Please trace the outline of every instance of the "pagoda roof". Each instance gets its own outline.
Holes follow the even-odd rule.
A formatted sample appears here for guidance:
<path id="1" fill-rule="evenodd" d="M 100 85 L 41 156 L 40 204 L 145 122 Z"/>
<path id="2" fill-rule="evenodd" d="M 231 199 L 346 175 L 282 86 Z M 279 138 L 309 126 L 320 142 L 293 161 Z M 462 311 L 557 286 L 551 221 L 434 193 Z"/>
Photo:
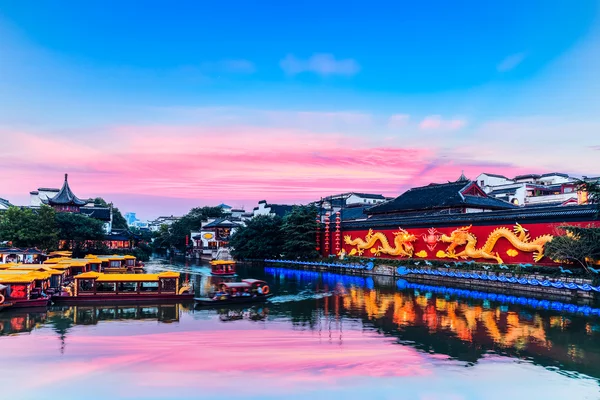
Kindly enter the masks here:
<path id="1" fill-rule="evenodd" d="M 431 184 L 426 186 L 413 188 L 407 191 L 395 199 L 369 208 L 367 212 L 369 214 L 396 213 L 400 212 L 417 211 L 463 207 L 486 209 L 510 209 L 518 207 L 502 200 L 490 197 L 483 192 L 476 183 L 468 180 L 463 180 L 461 175 L 461 180 L 444 184 Z"/>
<path id="2" fill-rule="evenodd" d="M 59 192 L 55 196 L 44 201 L 44 203 L 51 205 L 71 205 L 82 206 L 88 203 L 87 202 L 78 198 L 72 191 L 69 186 L 68 181 L 68 174 L 65 174 L 65 180 L 62 187 Z"/>

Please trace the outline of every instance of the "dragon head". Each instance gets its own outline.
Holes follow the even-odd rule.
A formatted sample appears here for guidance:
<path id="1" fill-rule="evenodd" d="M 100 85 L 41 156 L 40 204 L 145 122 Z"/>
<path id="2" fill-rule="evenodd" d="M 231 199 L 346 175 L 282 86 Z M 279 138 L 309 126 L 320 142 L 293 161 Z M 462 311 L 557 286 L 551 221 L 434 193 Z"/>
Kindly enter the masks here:
<path id="1" fill-rule="evenodd" d="M 396 240 L 400 239 L 405 248 L 412 248 L 413 246 L 411 242 L 415 242 L 418 238 L 416 236 L 401 228 L 399 228 L 399 231 L 393 233 L 396 238 Z"/>
<path id="2" fill-rule="evenodd" d="M 444 234 L 441 235 L 441 241 L 447 243 L 451 243 L 457 246 L 463 245 L 467 243 L 469 239 L 471 225 L 463 227 L 454 230 L 449 236 Z"/>

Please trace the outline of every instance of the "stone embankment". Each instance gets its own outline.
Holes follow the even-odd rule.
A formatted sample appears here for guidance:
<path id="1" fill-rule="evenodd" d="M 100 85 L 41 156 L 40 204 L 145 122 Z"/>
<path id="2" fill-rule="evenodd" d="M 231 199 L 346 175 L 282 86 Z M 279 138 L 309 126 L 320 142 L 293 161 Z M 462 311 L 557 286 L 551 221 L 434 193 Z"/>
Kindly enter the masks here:
<path id="1" fill-rule="evenodd" d="M 377 277 L 397 280 L 401 278 L 409 281 L 426 282 L 433 284 L 451 286 L 500 293 L 525 293 L 529 296 L 539 298 L 550 298 L 587 303 L 594 301 L 600 291 L 600 286 L 594 286 L 592 279 L 564 276 L 551 276 L 540 273 L 525 273 L 489 271 L 467 266 L 459 268 L 428 266 L 414 268 L 381 264 L 376 265 L 372 262 L 360 263 L 318 262 L 309 262 L 285 260 L 263 260 L 268 264 L 275 264 L 281 267 L 352 274 Z"/>

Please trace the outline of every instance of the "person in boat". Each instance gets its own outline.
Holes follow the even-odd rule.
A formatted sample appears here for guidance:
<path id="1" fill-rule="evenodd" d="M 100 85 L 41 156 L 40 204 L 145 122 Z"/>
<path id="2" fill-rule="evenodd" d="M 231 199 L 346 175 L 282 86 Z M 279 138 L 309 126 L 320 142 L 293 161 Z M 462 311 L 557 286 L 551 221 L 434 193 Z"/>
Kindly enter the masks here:
<path id="1" fill-rule="evenodd" d="M 259 285 L 257 288 L 257 294 L 259 295 L 263 295 L 263 291 L 261 287 Z"/>
<path id="2" fill-rule="evenodd" d="M 245 289 L 243 293 L 242 292 L 242 296 L 246 297 L 251 296 L 251 295 L 248 289 Z"/>

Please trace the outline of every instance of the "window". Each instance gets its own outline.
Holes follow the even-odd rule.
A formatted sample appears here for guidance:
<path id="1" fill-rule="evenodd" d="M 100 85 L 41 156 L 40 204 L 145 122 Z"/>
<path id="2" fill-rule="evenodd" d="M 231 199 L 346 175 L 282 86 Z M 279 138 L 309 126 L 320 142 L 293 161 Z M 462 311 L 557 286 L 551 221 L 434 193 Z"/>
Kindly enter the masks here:
<path id="1" fill-rule="evenodd" d="M 165 291 L 170 291 L 174 292 L 176 289 L 176 280 L 174 279 L 163 279 L 162 282 L 162 290 Z"/>
<path id="2" fill-rule="evenodd" d="M 140 291 L 143 292 L 154 292 L 158 291 L 159 282 L 141 282 L 140 285 Z"/>
<path id="3" fill-rule="evenodd" d="M 117 260 L 118 261 L 110 261 L 110 267 L 114 267 L 113 268 L 117 267 L 117 268 L 121 266 L 121 262 Z"/>
<path id="4" fill-rule="evenodd" d="M 136 292 L 137 290 L 137 282 L 120 282 L 119 285 L 119 292 Z"/>
<path id="5" fill-rule="evenodd" d="M 79 279 L 79 291 L 84 292 L 89 292 L 93 291 L 93 280 L 87 279 Z"/>
<path id="6" fill-rule="evenodd" d="M 480 186 L 483 186 L 481 187 L 485 186 L 485 181 L 483 180 L 480 181 Z"/>
<path id="7" fill-rule="evenodd" d="M 116 287 L 116 283 L 114 282 L 96 282 L 96 291 L 99 292 L 115 292 Z"/>

